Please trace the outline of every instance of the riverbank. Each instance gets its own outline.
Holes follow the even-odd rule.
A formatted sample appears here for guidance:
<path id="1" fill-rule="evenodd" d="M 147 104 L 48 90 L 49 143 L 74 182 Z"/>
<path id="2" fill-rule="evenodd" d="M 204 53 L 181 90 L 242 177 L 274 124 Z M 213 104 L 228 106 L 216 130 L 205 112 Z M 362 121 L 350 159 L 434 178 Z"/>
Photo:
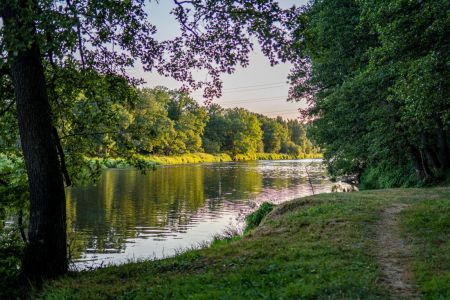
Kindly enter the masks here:
<path id="1" fill-rule="evenodd" d="M 324 157 L 321 153 L 306 154 L 302 154 L 298 156 L 294 156 L 286 154 L 274 153 L 239 154 L 232 156 L 226 153 L 215 154 L 201 153 L 190 153 L 186 154 L 172 156 L 154 155 L 133 155 L 132 162 L 143 167 L 150 167 L 158 165 L 175 165 L 182 164 L 205 163 L 221 162 L 244 161 L 269 160 L 283 160 L 306 159 L 315 159 Z M 122 158 L 86 158 L 90 164 L 98 164 L 105 168 L 118 168 L 130 166 L 130 162 Z"/>
<path id="2" fill-rule="evenodd" d="M 273 210 L 258 227 L 242 237 L 214 242 L 211 247 L 189 251 L 175 257 L 156 261 L 144 261 L 87 272 L 73 273 L 59 280 L 47 283 L 39 296 L 44 299 L 108 299 L 113 298 L 180 299 L 214 299 L 231 297 L 235 299 L 280 298 L 331 298 L 336 299 L 349 298 L 380 299 L 410 295 L 405 293 L 410 292 L 426 299 L 449 298 L 450 291 L 450 188 L 398 189 L 332 194 L 324 194 L 298 199 L 281 205 Z M 393 260 L 384 260 L 384 254 L 391 250 L 400 255 Z M 396 280 L 408 286 L 410 290 L 393 290 Z M 387 272 L 391 267 L 397 271 L 397 278 Z"/>

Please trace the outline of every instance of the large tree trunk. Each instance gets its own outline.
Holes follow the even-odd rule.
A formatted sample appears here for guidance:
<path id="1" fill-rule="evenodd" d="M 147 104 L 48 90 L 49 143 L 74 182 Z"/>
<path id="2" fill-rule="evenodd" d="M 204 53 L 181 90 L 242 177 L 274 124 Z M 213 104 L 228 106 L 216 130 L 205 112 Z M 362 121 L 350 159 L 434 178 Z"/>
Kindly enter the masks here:
<path id="1" fill-rule="evenodd" d="M 31 47 L 19 48 L 16 56 L 10 55 L 11 69 L 11 75 L 13 80 L 21 144 L 27 170 L 30 196 L 30 215 L 28 237 L 28 241 L 22 266 L 22 272 L 24 276 L 32 280 L 53 277 L 66 273 L 68 266 L 67 255 L 66 230 L 65 191 L 56 148 L 52 135 L 51 111 L 46 87 L 42 62 L 38 45 L 34 41 Z M 23 9 L 12 9 L 7 7 L 2 13 L 4 21 L 5 31 L 12 32 L 18 35 L 23 34 L 18 28 L 26 28 L 35 33 L 34 24 L 25 18 Z M 18 49 L 17 45 L 11 44 L 8 49 Z M 17 36 L 16 40 L 23 40 L 23 36 Z M 8 40 L 6 41 L 13 44 L 15 39 Z"/>
<path id="2" fill-rule="evenodd" d="M 442 170 L 446 171 L 450 170 L 450 153 L 448 144 L 447 140 L 447 136 L 443 128 L 444 127 L 441 123 L 440 126 L 437 131 L 437 141 L 436 146 L 438 150 L 438 153 L 437 153 L 439 160 L 441 164 Z"/>
<path id="3" fill-rule="evenodd" d="M 410 154 L 416 173 L 417 179 L 422 180 L 428 178 L 429 174 L 425 164 L 424 163 L 422 155 L 419 150 L 415 147 L 410 145 L 409 150 Z"/>

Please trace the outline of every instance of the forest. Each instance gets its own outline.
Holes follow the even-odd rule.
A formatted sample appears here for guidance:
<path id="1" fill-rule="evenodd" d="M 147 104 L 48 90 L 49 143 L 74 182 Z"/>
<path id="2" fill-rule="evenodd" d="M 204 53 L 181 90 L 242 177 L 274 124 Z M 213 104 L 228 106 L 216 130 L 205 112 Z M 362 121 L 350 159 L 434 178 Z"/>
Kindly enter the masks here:
<path id="1" fill-rule="evenodd" d="M 310 106 L 302 113 L 313 121 L 314 138 L 324 150 L 329 170 L 332 174 L 339 175 L 353 174 L 365 188 L 383 188 L 432 184 L 444 181 L 448 178 L 450 169 L 450 66 L 448 1 L 340 1 L 325 0 L 313 2 L 298 19 L 294 34 L 300 59 L 291 77 L 292 84 L 291 99 L 308 99 Z"/>
<path id="2" fill-rule="evenodd" d="M 268 154 L 283 154 L 290 158 L 320 157 L 320 149 L 307 138 L 307 126 L 296 120 L 285 120 L 281 117 L 271 118 L 239 108 L 225 109 L 216 104 L 202 106 L 186 94 L 179 91 L 172 91 L 162 87 L 152 89 L 146 88 L 130 91 L 134 98 L 127 103 L 105 101 L 101 106 L 88 100 L 83 93 L 79 94 L 74 102 L 64 112 L 59 119 L 60 144 L 64 151 L 65 164 L 67 175 L 71 183 L 76 185 L 89 180 L 95 180 L 101 167 L 116 159 L 125 164 L 145 169 L 153 166 L 152 161 L 159 156 L 175 157 L 188 154 L 207 153 L 215 155 L 225 154 L 235 160 L 251 159 L 256 156 L 263 157 L 263 153 Z M 20 197 L 25 189 L 26 177 L 14 184 L 24 171 L 20 153 L 18 129 L 15 123 L 5 123 L 5 127 L 10 126 L 0 140 L 4 148 L 0 157 L 0 172 L 3 176 L 3 185 L 0 189 L 5 199 Z M 93 166 L 94 162 L 104 161 L 103 165 Z M 7 207 L 8 203 L 3 201 L 2 206 Z M 7 113 L 12 115 L 16 112 L 12 110 Z"/>
<path id="3" fill-rule="evenodd" d="M 391 188 L 443 186 L 447 188 L 433 190 L 441 202 L 417 204 L 414 193 L 407 191 L 402 201 L 414 206 L 402 226 L 425 241 L 426 237 L 414 221 L 423 226 L 432 226 L 427 248 L 441 258 L 442 267 L 450 260 L 443 253 L 448 247 L 448 184 L 450 176 L 450 2 L 442 0 L 310 0 L 308 4 L 284 8 L 275 0 L 173 1 L 172 15 L 180 33 L 172 39 L 161 41 L 154 36 L 160 28 L 153 25 L 145 1 L 88 1 L 18 0 L 0 2 L 0 220 L 0 285 L 7 293 L 26 282 L 39 285 L 49 279 L 65 276 L 69 269 L 67 234 L 66 188 L 81 184 L 87 175 L 94 180 L 101 172 L 100 160 L 117 159 L 144 171 L 155 167 L 150 157 L 186 155 L 198 153 L 225 154 L 237 160 L 248 155 L 256 159 L 258 154 L 281 154 L 291 158 L 322 156 L 331 179 L 346 179 L 366 190 Z M 240 108 L 223 108 L 213 101 L 222 95 L 222 77 L 250 64 L 249 55 L 257 45 L 272 65 L 289 62 L 293 68 L 287 79 L 291 86 L 286 100 L 306 104 L 295 121 L 268 117 Z M 450 294 L 444 279 L 450 276 L 438 266 L 425 264 L 416 272 L 420 282 L 437 282 L 434 287 L 421 287 L 423 293 L 437 288 L 436 296 L 444 298 Z M 145 71 L 176 79 L 183 86 L 178 90 L 170 90 L 164 87 L 146 88 L 142 79 L 131 76 L 128 71 L 139 63 Z M 396 197 L 395 192 L 381 200 L 368 191 L 370 207 L 378 213 Z M 335 295 L 351 298 L 354 287 L 345 286 L 339 278 Z M 189 94 L 201 89 L 206 106 L 198 104 Z M 371 211 L 363 211 L 368 224 L 380 216 Z M 2 221 L 13 213 L 18 223 L 9 227 Z M 333 198 L 319 198 L 321 203 L 327 199 L 336 207 L 342 204 Z M 348 214 L 334 216 L 332 223 L 343 217 L 358 223 Z M 426 210 L 430 224 L 419 223 Z M 194 75 L 200 71 L 206 74 L 204 81 Z M 303 228 L 308 222 L 298 221 L 295 225 Z M 422 259 L 420 250 L 415 250 L 416 260 Z M 379 297 L 378 287 L 373 287 L 374 298 Z M 354 288 L 359 296 L 365 295 L 363 289 Z M 438 279 L 430 279 L 433 273 L 440 274 Z"/>

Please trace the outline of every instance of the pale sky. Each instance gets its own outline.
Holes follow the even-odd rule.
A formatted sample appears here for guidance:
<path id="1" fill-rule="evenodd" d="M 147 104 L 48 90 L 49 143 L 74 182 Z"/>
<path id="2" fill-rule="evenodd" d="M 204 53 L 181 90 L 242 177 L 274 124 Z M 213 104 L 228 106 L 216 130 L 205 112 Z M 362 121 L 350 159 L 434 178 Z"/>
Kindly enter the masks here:
<path id="1" fill-rule="evenodd" d="M 230 75 L 226 74 L 222 75 L 223 85 L 223 96 L 219 99 L 213 101 L 226 108 L 231 107 L 242 107 L 254 112 L 261 113 L 271 117 L 280 116 L 291 119 L 295 118 L 299 116 L 297 109 L 303 105 L 299 103 L 286 102 L 288 91 L 287 76 L 291 68 L 290 64 L 281 64 L 271 67 L 267 58 L 266 59 L 256 46 L 255 50 L 251 55 L 250 60 L 250 64 L 246 69 L 238 67 L 236 72 Z M 170 38 L 176 36 L 178 32 L 178 24 L 169 13 L 173 5 L 172 0 L 160 0 L 158 4 L 154 2 L 149 6 L 149 16 L 153 24 L 157 26 L 158 30 L 156 37 L 161 40 Z M 134 70 L 130 70 L 133 75 L 143 78 L 146 82 L 145 87 L 165 86 L 171 89 L 176 89 L 182 85 L 171 78 L 167 78 L 154 73 L 144 73 L 140 67 L 136 67 Z M 289 7 L 293 5 L 300 6 L 305 4 L 307 0 L 280 0 L 279 2 L 282 7 Z M 197 91 L 192 94 L 193 98 L 202 104 L 201 91 Z"/>

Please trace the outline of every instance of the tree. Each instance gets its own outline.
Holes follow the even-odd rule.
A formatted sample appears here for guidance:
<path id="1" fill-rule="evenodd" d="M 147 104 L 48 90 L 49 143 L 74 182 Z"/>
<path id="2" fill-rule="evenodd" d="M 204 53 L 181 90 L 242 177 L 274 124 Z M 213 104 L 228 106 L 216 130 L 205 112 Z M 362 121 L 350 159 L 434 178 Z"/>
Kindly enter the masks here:
<path id="1" fill-rule="evenodd" d="M 318 0 L 312 2 L 297 20 L 297 27 L 294 32 L 297 42 L 298 65 L 290 78 L 295 86 L 290 90 L 293 99 L 308 99 L 310 106 L 304 113 L 313 121 L 313 135 L 324 151 L 330 172 L 334 175 L 353 175 L 359 178 L 366 188 L 388 187 L 415 184 L 420 181 L 434 181 L 449 175 L 448 149 L 450 140 L 449 124 L 449 88 L 443 82 L 449 80 L 448 68 L 443 65 L 449 61 L 448 42 L 443 38 L 449 34 L 448 17 L 445 12 L 449 7 L 448 1 L 411 2 L 403 1 L 350 1 Z"/>
<path id="2" fill-rule="evenodd" d="M 227 122 L 224 116 L 224 110 L 217 104 L 213 104 L 208 107 L 207 115 L 208 119 L 205 128 L 202 142 L 204 150 L 208 153 L 218 153 L 223 150 L 225 145 L 228 134 Z"/>
<path id="3" fill-rule="evenodd" d="M 263 118 L 262 121 L 263 138 L 264 146 L 264 152 L 271 153 L 279 153 L 282 147 L 282 143 L 286 142 L 288 138 L 288 134 L 287 129 L 281 124 L 279 120 L 268 118 Z"/>
<path id="4" fill-rule="evenodd" d="M 159 87 L 154 89 L 142 89 L 139 93 L 139 99 L 134 112 L 135 118 L 130 131 L 131 135 L 130 137 L 132 146 L 136 152 L 144 154 L 147 153 L 154 153 L 158 154 L 163 153 L 170 147 L 175 148 L 180 148 L 179 143 L 176 139 L 177 134 L 175 128 L 175 122 L 168 117 L 168 113 L 166 107 L 170 96 L 169 92 L 165 89 Z"/>
<path id="5" fill-rule="evenodd" d="M 230 147 L 224 149 L 231 151 L 232 155 L 241 154 L 253 154 L 261 151 L 263 147 L 262 138 L 263 133 L 258 119 L 255 114 L 251 114 L 243 108 L 235 108 L 227 111 L 226 116 L 228 122 L 229 144 L 226 146 Z"/>
<path id="6" fill-rule="evenodd" d="M 10 77 L 14 92 L 21 143 L 27 170 L 30 198 L 30 215 L 28 244 L 22 267 L 24 275 L 31 279 L 59 276 L 67 271 L 65 216 L 65 200 L 63 178 L 70 184 L 64 152 L 59 138 L 64 128 L 63 121 L 66 104 L 79 98 L 81 90 L 95 108 L 102 109 L 118 99 L 114 97 L 99 97 L 97 90 L 99 83 L 101 87 L 110 86 L 112 96 L 127 94 L 129 85 L 135 86 L 141 82 L 126 75 L 125 69 L 131 67 L 138 59 L 147 71 L 157 71 L 186 83 L 185 87 L 204 88 L 205 96 L 209 98 L 220 95 L 220 73 L 232 73 L 238 64 L 248 66 L 248 54 L 252 48 L 251 37 L 255 37 L 261 44 L 263 51 L 274 64 L 278 59 L 285 60 L 283 45 L 288 44 L 285 29 L 286 22 L 296 10 L 281 10 L 276 2 L 270 0 L 234 1 L 175 1 L 174 14 L 181 27 L 181 36 L 171 41 L 158 42 L 153 38 L 156 28 L 148 22 L 144 1 L 91 1 L 83 0 L 61 1 L 32 0 L 1 1 L 0 14 L 4 25 L 0 33 L 0 51 L 2 55 L 1 75 Z M 77 127 L 80 131 L 66 136 L 83 135 L 99 136 L 86 120 Z M 203 69 L 209 73 L 210 82 L 196 82 L 190 71 L 194 69 Z M 73 158 L 82 156 L 74 147 Z M 121 82 L 117 86 L 111 82 Z"/>
<path id="7" fill-rule="evenodd" d="M 202 151 L 202 137 L 204 132 L 204 128 L 206 124 L 206 110 L 202 107 L 200 107 L 196 101 L 184 93 L 180 93 L 175 91 L 171 93 L 170 101 L 167 104 L 168 117 L 175 122 L 175 127 L 177 134 L 176 140 L 181 141 L 183 145 L 183 149 L 171 152 L 171 154 L 178 154 L 188 152 L 198 152 Z"/>
<path id="8" fill-rule="evenodd" d="M 50 106 L 46 86 L 40 47 L 36 40 L 26 36 L 27 32 L 31 36 L 36 36 L 36 30 L 31 13 L 34 10 L 27 9 L 27 3 L 22 2 L 18 3 L 6 3 L 2 9 L 1 14 L 4 21 L 4 30 L 8 33 L 23 31 L 23 33 L 9 36 L 5 35 L 5 43 L 10 50 L 8 54 L 11 58 L 10 73 L 14 86 L 14 90 L 21 141 L 21 145 L 27 168 L 30 194 L 30 217 L 27 249 L 23 260 L 23 272 L 32 279 L 37 278 L 36 270 L 42 276 L 63 274 L 67 271 L 66 238 L 66 220 L 64 187 L 57 150 L 54 140 Z"/>

